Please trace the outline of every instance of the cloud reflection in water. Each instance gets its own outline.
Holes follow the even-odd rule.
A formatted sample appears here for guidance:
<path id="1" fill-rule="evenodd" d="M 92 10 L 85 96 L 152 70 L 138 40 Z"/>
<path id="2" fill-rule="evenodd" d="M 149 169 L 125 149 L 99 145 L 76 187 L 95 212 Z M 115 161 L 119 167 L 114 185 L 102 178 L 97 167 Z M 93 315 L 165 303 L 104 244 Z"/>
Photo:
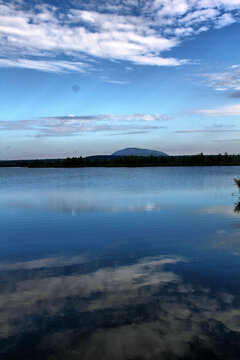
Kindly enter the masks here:
<path id="1" fill-rule="evenodd" d="M 82 212 L 104 212 L 115 213 L 123 211 L 130 212 L 141 211 L 145 211 L 149 212 L 154 211 L 161 211 L 163 207 L 165 208 L 170 206 L 166 202 L 154 194 L 141 195 L 131 194 L 120 195 L 116 192 L 107 193 L 74 191 L 64 191 L 60 193 L 57 191 L 45 191 L 44 193 L 16 191 L 9 194 L 1 194 L 0 204 L 0 208 L 7 209 L 43 210 L 48 212 L 69 212 L 73 213 Z"/>
<path id="2" fill-rule="evenodd" d="M 23 345 L 30 334 L 37 334 L 37 343 L 28 343 L 28 351 L 34 359 L 115 359 L 119 360 L 132 359 L 168 359 L 193 358 L 200 359 L 204 353 L 213 358 L 224 359 L 230 343 L 234 343 L 233 356 L 240 347 L 240 319 L 238 305 L 239 299 L 228 293 L 211 291 L 207 288 L 186 283 L 174 270 L 175 265 L 187 261 L 181 257 L 167 256 L 161 256 L 152 258 L 144 258 L 134 263 L 109 267 L 99 267 L 93 261 L 91 269 L 82 273 L 77 257 L 56 259 L 51 258 L 12 264 L 8 266 L 0 264 L 2 284 L 2 292 L 0 296 L 1 310 L 0 332 L 3 345 L 2 355 L 11 349 L 19 360 L 26 350 L 18 349 L 18 338 Z M 79 263 L 89 262 L 89 259 L 81 257 Z M 58 275 L 58 266 L 62 266 L 62 274 Z M 32 273 L 28 279 L 28 271 Z"/>

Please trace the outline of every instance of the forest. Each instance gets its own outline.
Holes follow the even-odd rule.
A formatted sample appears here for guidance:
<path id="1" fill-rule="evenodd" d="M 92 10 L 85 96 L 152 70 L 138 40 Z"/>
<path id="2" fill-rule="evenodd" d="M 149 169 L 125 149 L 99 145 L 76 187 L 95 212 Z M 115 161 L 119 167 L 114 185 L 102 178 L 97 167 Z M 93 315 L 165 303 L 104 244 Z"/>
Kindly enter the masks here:
<path id="1" fill-rule="evenodd" d="M 159 157 L 151 156 L 147 157 L 143 156 L 96 156 L 84 158 L 82 156 L 63 159 L 47 159 L 25 160 L 10 160 L 0 161 L 0 167 L 28 167 L 32 168 L 37 167 L 50 168 L 48 167 L 61 168 L 92 167 L 143 167 L 160 166 L 158 167 L 167 166 L 240 166 L 240 155 L 231 154 L 205 155 L 202 153 L 195 155 L 173 156 L 163 156 Z"/>

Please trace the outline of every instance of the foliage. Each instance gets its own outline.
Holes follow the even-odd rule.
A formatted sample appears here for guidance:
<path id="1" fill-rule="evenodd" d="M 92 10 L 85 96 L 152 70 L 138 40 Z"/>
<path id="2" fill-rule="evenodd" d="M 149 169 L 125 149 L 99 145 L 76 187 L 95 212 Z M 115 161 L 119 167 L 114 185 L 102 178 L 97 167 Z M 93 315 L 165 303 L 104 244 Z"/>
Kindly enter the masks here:
<path id="1" fill-rule="evenodd" d="M 240 214 L 240 202 L 239 202 L 235 204 L 234 212 L 238 214 Z"/>
<path id="2" fill-rule="evenodd" d="M 102 156 L 89 158 L 77 157 L 62 159 L 31 160 L 1 161 L 0 162 L 0 167 L 8 166 L 33 167 L 62 167 L 66 168 L 71 167 L 128 167 L 167 166 L 240 166 L 240 155 L 230 155 L 225 153 L 224 155 L 219 154 L 217 155 L 205 155 L 201 154 L 188 156 L 173 156 L 159 157 L 151 156 L 147 157 L 139 156 L 127 156 L 123 157 L 119 156 Z M 240 187 L 240 178 L 236 178 L 235 183 Z"/>
<path id="3" fill-rule="evenodd" d="M 234 181 L 236 185 L 237 185 L 239 190 L 240 190 L 240 177 L 236 178 L 234 178 Z"/>
<path id="4" fill-rule="evenodd" d="M 239 195 L 239 200 L 235 205 L 234 212 L 238 214 L 240 214 L 240 197 Z M 240 192 L 240 177 L 236 177 L 238 178 L 234 178 L 234 181 L 237 186 Z"/>

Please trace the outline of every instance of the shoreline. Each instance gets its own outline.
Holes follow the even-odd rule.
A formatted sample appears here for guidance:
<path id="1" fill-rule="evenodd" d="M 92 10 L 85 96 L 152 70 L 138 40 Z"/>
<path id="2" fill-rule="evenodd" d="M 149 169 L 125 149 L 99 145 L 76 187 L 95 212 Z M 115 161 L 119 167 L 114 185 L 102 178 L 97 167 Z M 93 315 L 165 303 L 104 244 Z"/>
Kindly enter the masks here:
<path id="1" fill-rule="evenodd" d="M 112 168 L 125 167 L 129 168 L 142 167 L 184 167 L 203 166 L 207 167 L 214 166 L 240 166 L 240 155 L 231 154 L 233 155 L 226 154 L 210 155 L 197 154 L 199 155 L 168 156 L 157 157 L 153 156 L 146 157 L 142 156 L 133 156 L 105 157 L 99 156 L 83 158 L 84 157 L 77 157 L 62 159 L 44 159 L 22 160 L 4 160 L 0 161 L 0 167 L 16 167 L 39 168 L 78 168 L 99 167 Z"/>

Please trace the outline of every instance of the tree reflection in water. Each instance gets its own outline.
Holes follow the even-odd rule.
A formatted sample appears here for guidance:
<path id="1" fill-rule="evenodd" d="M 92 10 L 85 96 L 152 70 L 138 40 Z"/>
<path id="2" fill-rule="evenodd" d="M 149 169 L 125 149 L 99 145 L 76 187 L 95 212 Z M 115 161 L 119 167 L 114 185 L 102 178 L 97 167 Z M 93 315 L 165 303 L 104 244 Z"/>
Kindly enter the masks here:
<path id="1" fill-rule="evenodd" d="M 234 181 L 238 188 L 239 192 L 238 197 L 238 201 L 235 205 L 234 212 L 238 214 L 240 213 L 240 177 L 236 178 L 234 178 Z"/>

